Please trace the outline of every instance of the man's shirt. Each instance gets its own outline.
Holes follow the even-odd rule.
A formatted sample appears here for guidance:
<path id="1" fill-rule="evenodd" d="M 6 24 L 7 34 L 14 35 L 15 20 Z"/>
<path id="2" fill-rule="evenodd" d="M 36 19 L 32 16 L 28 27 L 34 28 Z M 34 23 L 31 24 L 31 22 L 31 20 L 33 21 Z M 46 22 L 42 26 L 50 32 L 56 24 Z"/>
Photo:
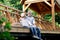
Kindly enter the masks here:
<path id="1" fill-rule="evenodd" d="M 31 17 L 27 16 L 27 18 L 31 23 L 32 25 L 35 24 L 35 20 L 34 17 Z"/>

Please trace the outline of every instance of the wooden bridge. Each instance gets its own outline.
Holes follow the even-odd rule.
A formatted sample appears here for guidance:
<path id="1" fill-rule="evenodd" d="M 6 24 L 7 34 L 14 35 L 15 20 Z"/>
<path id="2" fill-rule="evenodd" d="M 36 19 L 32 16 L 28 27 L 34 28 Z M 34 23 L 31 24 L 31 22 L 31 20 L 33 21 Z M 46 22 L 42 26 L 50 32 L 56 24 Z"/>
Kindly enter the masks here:
<path id="1" fill-rule="evenodd" d="M 46 35 L 49 35 L 49 36 L 47 36 L 48 38 L 49 36 L 51 37 L 54 35 L 50 36 L 50 34 L 57 34 L 57 35 L 60 34 L 60 28 L 55 26 L 55 19 L 54 19 L 55 17 L 54 17 L 54 1 L 53 0 L 44 0 L 44 1 L 41 1 L 41 0 L 38 1 L 36 0 L 35 1 L 33 0 L 33 1 L 30 0 L 29 2 L 28 0 L 27 1 L 25 0 L 25 1 L 23 0 L 23 1 L 21 1 L 23 5 L 23 11 L 25 11 L 28 7 L 35 11 L 38 13 L 38 16 L 34 18 L 36 19 L 36 24 L 41 29 L 41 33 L 42 33 L 42 38 L 45 38 L 46 37 Z M 4 14 L 0 16 L 5 16 L 8 19 L 8 21 L 10 21 L 12 26 L 12 30 L 10 31 L 12 33 L 12 35 L 14 35 L 14 36 L 19 36 L 20 35 L 21 36 L 20 33 L 23 34 L 22 36 L 25 34 L 27 35 L 29 35 L 30 39 L 32 35 L 32 33 L 31 33 L 30 29 L 21 27 L 20 23 L 18 23 L 19 22 L 20 14 L 18 13 L 23 12 L 20 10 L 14 8 L 11 8 L 11 7 L 5 6 L 6 5 L 0 4 L 0 7 L 3 7 L 4 9 L 2 10 L 2 9 L 0 9 L 0 12 L 2 12 Z M 46 13 L 52 13 L 52 18 L 53 19 L 52 22 L 48 22 L 48 21 L 46 21 L 43 19 L 43 17 Z M 59 6 L 59 2 L 57 0 L 55 1 L 57 3 L 55 4 L 55 10 L 56 12 L 60 12 L 60 6 Z M 12 12 L 9 12 L 9 10 L 12 10 Z M 24 6 L 26 6 L 26 8 L 24 9 Z M 51 9 L 52 9 L 52 12 L 51 12 Z M 24 3 L 26 3 L 24 4 Z M 43 8 L 45 8 L 43 9 Z M 26 40 L 28 40 L 26 39 Z M 46 40 L 44 39 L 44 40 Z M 27 4 L 28 4 L 28 5 Z M 30 5 L 31 4 L 31 5 Z M 35 4 L 36 4 L 36 5 Z M 27 5 L 27 6 L 26 5 Z M 42 10 L 41 10 L 42 9 Z M 15 24 L 16 23 L 16 24 Z M 4 25 L 4 24 L 3 24 Z M 27 37 L 28 37 L 28 36 Z M 25 38 L 25 37 L 24 37 Z M 34 39 L 35 40 L 35 39 Z M 48 39 L 47 40 L 48 40 Z"/>
<path id="2" fill-rule="evenodd" d="M 48 0 L 45 0 L 45 1 L 39 1 L 39 2 L 35 0 L 35 1 L 33 1 L 33 3 L 31 2 L 31 5 L 30 6 L 27 6 L 27 8 L 29 7 L 30 8 L 34 10 L 35 9 L 35 10 L 38 13 L 38 16 L 37 17 L 35 17 L 35 20 L 36 20 L 36 24 L 40 29 L 45 31 L 48 30 L 48 31 L 60 31 L 60 28 L 55 26 L 55 27 L 53 26 L 53 20 L 52 20 L 52 22 L 48 22 L 48 21 L 46 21 L 43 19 L 43 17 L 46 13 L 51 13 L 51 8 L 49 7 L 49 5 L 52 5 L 53 3 L 52 4 L 49 4 L 50 3 L 52 2 Z M 14 8 L 12 8 L 2 4 L 0 4 L 0 7 L 4 8 L 4 9 L 0 9 L 0 12 L 2 12 L 4 14 L 0 16 L 5 16 L 8 19 L 8 21 L 10 21 L 12 26 L 13 26 L 13 24 L 19 22 L 20 14 L 19 13 L 23 11 Z M 55 1 L 55 10 L 56 10 L 56 12 L 60 12 L 59 3 L 57 0 Z M 21 2 L 25 2 L 26 1 L 26 5 L 28 3 L 28 0 L 27 1 L 26 0 L 24 1 L 22 0 Z M 34 6 L 33 5 L 36 3 L 36 5 L 34 5 L 38 7 L 38 9 L 37 8 L 34 8 Z M 46 11 L 40 10 L 41 9 L 44 7 L 44 8 Z M 47 1 L 48 4 L 47 5 L 45 1 Z M 11 12 L 9 10 L 12 10 Z M 52 19 L 55 19 L 52 17 Z M 38 4 L 39 6 L 37 6 Z M 41 5 L 41 7 L 39 7 Z M 39 10 L 41 11 L 39 12 Z M 25 10 L 25 9 L 22 9 Z M 52 15 L 53 16 L 54 14 Z M 24 3 L 23 3 L 25 5 Z M 24 6 L 23 7 L 24 8 Z M 40 12 L 42 12 L 40 13 Z M 52 13 L 54 13 L 52 12 Z M 55 25 L 55 23 L 54 24 Z M 44 2 L 45 2 L 45 3 Z M 31 7 L 30 7 L 31 6 Z M 38 10 L 39 9 L 39 10 Z M 53 10 L 53 9 L 52 9 Z M 49 11 L 48 10 L 49 10 Z M 48 12 L 47 12 L 48 11 Z M 21 25 L 20 26 L 21 26 Z"/>

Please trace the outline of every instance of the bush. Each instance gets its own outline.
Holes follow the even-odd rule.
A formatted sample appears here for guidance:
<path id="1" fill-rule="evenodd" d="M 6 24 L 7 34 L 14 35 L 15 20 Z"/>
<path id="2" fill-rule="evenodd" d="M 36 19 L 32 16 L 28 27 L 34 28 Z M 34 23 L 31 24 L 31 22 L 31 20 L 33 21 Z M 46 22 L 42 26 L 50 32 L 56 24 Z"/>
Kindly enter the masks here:
<path id="1" fill-rule="evenodd" d="M 11 23 L 6 21 L 5 17 L 2 17 L 0 20 L 0 26 L 2 26 L 2 23 L 5 22 L 6 22 L 5 27 L 4 25 L 4 29 L 0 28 L 0 40 L 14 40 L 14 38 L 15 37 L 11 36 L 9 31 L 11 30 Z"/>

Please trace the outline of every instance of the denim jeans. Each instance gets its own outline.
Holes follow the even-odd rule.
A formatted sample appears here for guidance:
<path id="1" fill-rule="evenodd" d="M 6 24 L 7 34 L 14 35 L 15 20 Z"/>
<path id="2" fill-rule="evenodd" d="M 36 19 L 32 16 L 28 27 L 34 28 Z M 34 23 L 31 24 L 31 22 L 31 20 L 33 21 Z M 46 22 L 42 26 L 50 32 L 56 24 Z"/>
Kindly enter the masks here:
<path id="1" fill-rule="evenodd" d="M 40 29 L 36 27 L 30 27 L 31 30 L 33 35 L 38 36 L 40 39 L 41 37 Z"/>
<path id="2" fill-rule="evenodd" d="M 34 27 L 30 26 L 32 27 L 23 26 L 26 28 L 30 28 L 33 35 L 38 36 L 41 40 L 41 36 L 40 29 L 38 27 Z"/>
<path id="3" fill-rule="evenodd" d="M 36 27 L 38 37 L 41 38 L 41 34 L 40 29 Z"/>

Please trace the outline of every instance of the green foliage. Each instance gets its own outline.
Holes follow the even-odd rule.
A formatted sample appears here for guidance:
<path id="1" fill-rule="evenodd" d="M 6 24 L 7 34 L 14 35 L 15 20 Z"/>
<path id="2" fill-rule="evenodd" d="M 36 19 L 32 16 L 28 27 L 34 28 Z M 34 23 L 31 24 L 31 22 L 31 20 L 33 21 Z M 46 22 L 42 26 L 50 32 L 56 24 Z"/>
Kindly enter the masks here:
<path id="1" fill-rule="evenodd" d="M 0 24 L 4 23 L 2 22 L 4 21 L 0 20 Z"/>
<path id="2" fill-rule="evenodd" d="M 55 21 L 59 23 L 57 24 L 60 24 L 60 16 L 58 15 L 55 16 Z"/>
<path id="3" fill-rule="evenodd" d="M 4 33 L 0 33 L 0 39 L 7 40 L 14 40 L 14 37 L 10 35 L 11 34 L 7 31 L 2 32 Z"/>
<path id="4" fill-rule="evenodd" d="M 7 21 L 5 17 L 1 15 L 3 14 L 0 12 L 0 24 L 2 24 L 2 23 Z"/>
<path id="5" fill-rule="evenodd" d="M 34 16 L 38 15 L 37 14 L 37 13 L 33 11 L 32 14 Z"/>
<path id="6" fill-rule="evenodd" d="M 11 23 L 6 21 L 8 20 L 3 16 L 2 17 L 2 13 L 0 13 L 0 40 L 14 40 L 14 37 L 10 35 L 10 32 L 9 32 L 11 29 Z M 1 26 L 4 21 L 6 23 L 3 30 L 2 28 L 1 30 Z"/>
<path id="7" fill-rule="evenodd" d="M 20 4 L 20 0 L 10 0 L 10 5 L 11 3 L 12 7 L 14 7 L 20 10 L 22 10 L 22 5 Z"/>
<path id="8" fill-rule="evenodd" d="M 3 33 L 2 31 L 0 34 L 0 39 L 3 40 L 1 39 L 6 40 L 14 40 L 14 37 L 10 35 L 9 29 L 10 30 L 11 30 L 11 26 L 10 22 L 7 22 L 5 26 L 3 27 L 5 28 Z M 6 31 L 6 29 L 7 29 L 7 30 Z"/>
<path id="9" fill-rule="evenodd" d="M 11 30 L 11 23 L 9 22 L 7 22 L 4 27 L 6 29 Z"/>
<path id="10" fill-rule="evenodd" d="M 0 17 L 2 15 L 1 11 L 0 13 Z"/>
<path id="11" fill-rule="evenodd" d="M 0 4 L 1 3 L 8 6 L 13 7 L 17 9 L 22 10 L 22 5 L 20 4 L 20 0 L 0 0 Z"/>
<path id="12" fill-rule="evenodd" d="M 0 0 L 1 3 L 4 3 L 4 0 Z"/>
<path id="13" fill-rule="evenodd" d="M 0 17 L 0 24 L 1 24 L 6 21 L 6 18 L 1 16 Z"/>
<path id="14" fill-rule="evenodd" d="M 56 13 L 55 16 L 56 25 L 59 26 L 60 24 L 60 13 Z M 46 14 L 44 17 L 44 18 L 46 21 L 50 21 L 50 23 L 52 19 L 52 15 L 50 14 Z"/>
<path id="15" fill-rule="evenodd" d="M 9 32 L 10 29 L 11 31 L 11 26 L 10 22 L 7 22 L 7 20 L 3 15 L 2 17 L 2 13 L 0 13 L 0 24 L 1 26 L 3 22 L 6 22 L 6 25 L 4 27 L 4 32 L 0 30 L 1 31 L 0 35 L 0 39 L 3 40 L 14 40 L 14 37 L 11 36 Z M 0 3 L 8 6 L 13 7 L 17 9 L 22 10 L 22 5 L 20 4 L 20 0 L 0 0 Z M 4 9 L 2 8 L 0 7 L 0 9 Z M 7 30 L 8 30 L 8 31 L 7 32 Z"/>
<path id="16" fill-rule="evenodd" d="M 47 21 L 51 21 L 52 19 L 52 15 L 50 14 L 46 14 L 44 17 L 45 20 Z"/>

